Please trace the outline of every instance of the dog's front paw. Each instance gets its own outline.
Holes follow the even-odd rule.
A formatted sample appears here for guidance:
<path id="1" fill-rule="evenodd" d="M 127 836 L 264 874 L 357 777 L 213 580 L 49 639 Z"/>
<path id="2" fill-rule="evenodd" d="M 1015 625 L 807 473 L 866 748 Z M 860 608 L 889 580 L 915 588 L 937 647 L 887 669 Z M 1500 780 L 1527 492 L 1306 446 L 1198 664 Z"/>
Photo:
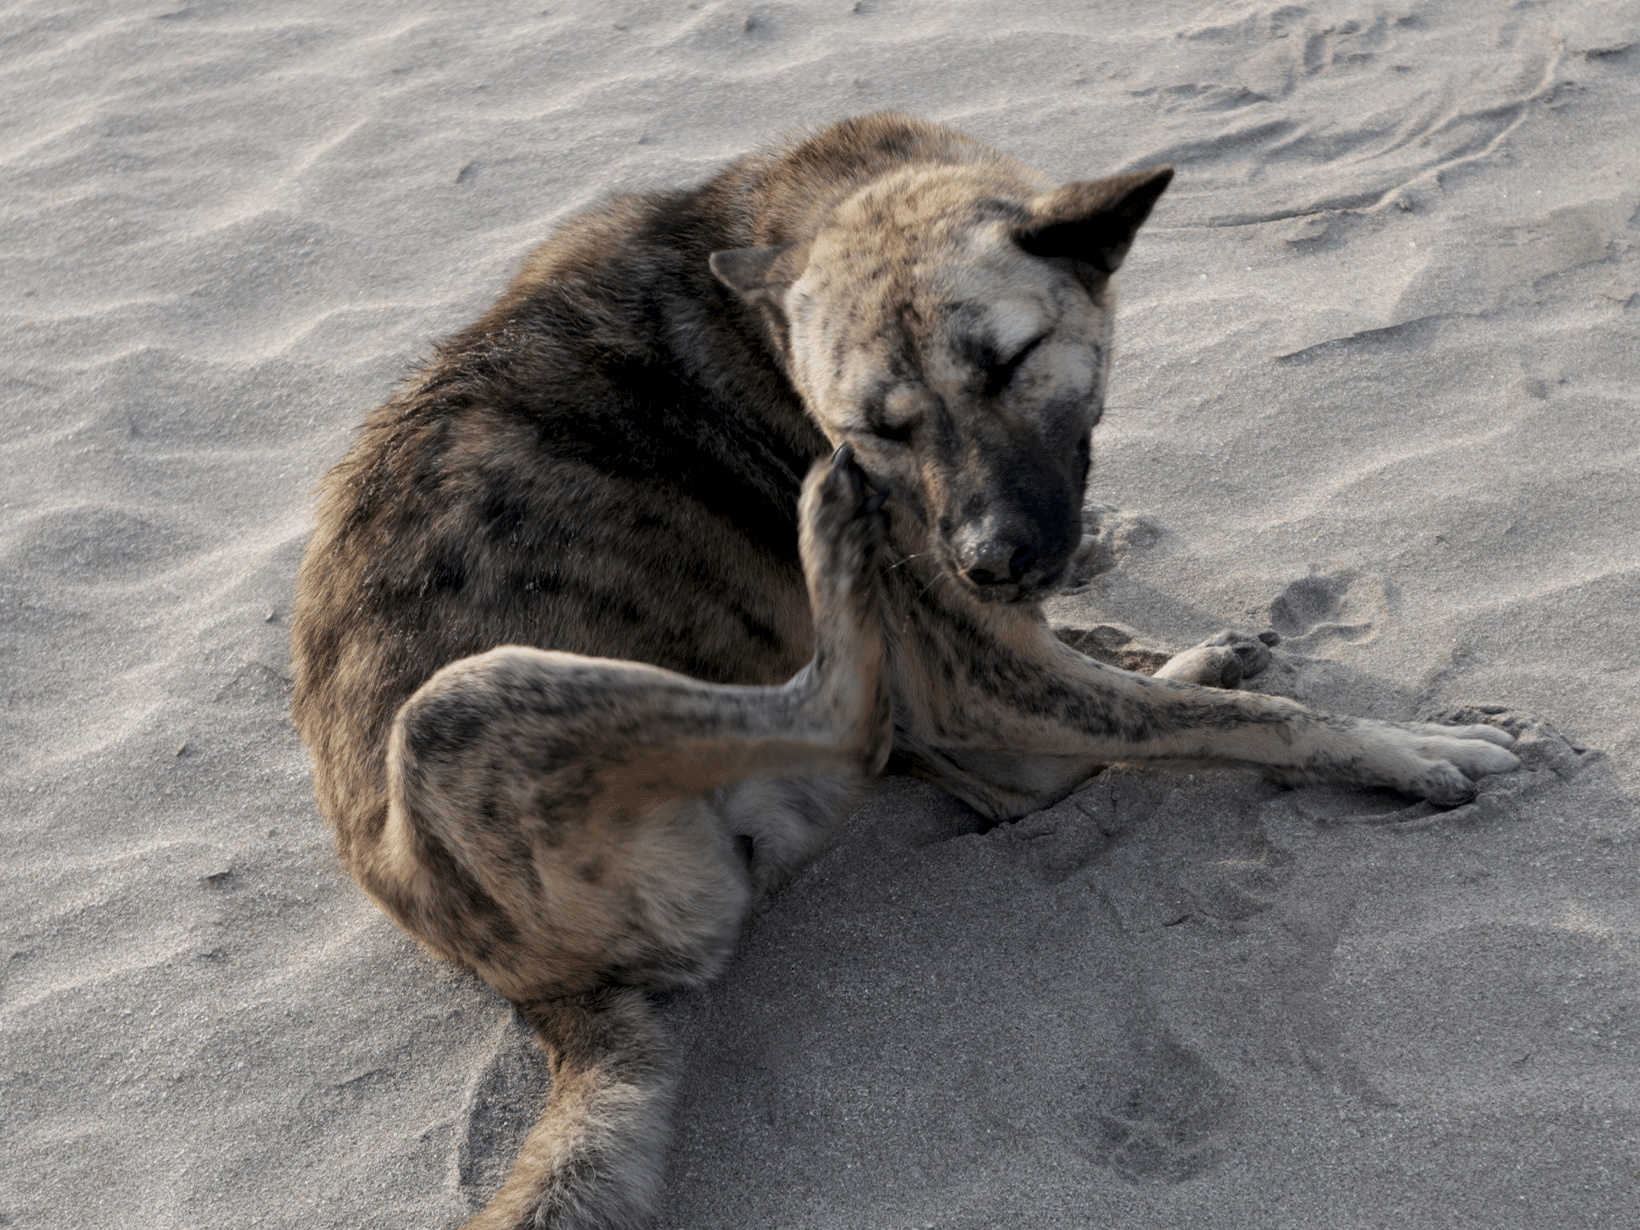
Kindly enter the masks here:
<path id="1" fill-rule="evenodd" d="M 1389 785 L 1405 794 L 1447 807 L 1473 800 L 1480 777 L 1517 770 L 1521 762 L 1508 748 L 1516 742 L 1513 736 L 1492 725 L 1449 726 L 1435 723 L 1372 723 L 1371 741 L 1383 761 L 1369 767 L 1383 770 L 1382 777 L 1366 784 Z"/>
<path id="2" fill-rule="evenodd" d="M 1175 656 L 1156 672 L 1156 676 L 1206 687 L 1234 689 L 1245 679 L 1257 675 L 1270 665 L 1272 647 L 1280 642 L 1280 636 L 1271 630 L 1255 636 L 1226 630 Z"/>

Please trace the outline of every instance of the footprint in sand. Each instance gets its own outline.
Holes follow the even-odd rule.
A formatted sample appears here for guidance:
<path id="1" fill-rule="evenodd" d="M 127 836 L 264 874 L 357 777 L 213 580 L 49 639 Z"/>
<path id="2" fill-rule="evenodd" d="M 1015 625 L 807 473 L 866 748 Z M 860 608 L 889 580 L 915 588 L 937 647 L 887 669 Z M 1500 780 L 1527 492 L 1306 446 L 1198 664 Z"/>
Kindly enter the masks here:
<path id="1" fill-rule="evenodd" d="M 1287 585 L 1270 605 L 1269 622 L 1288 649 L 1309 650 L 1331 641 L 1359 644 L 1371 641 L 1386 621 L 1393 603 L 1393 592 L 1381 578 L 1347 571 L 1329 574 L 1314 572 Z"/>
<path id="2" fill-rule="evenodd" d="M 1144 1072 L 1121 1103 L 1096 1114 L 1094 1134 L 1095 1155 L 1128 1182 L 1181 1183 L 1204 1172 L 1218 1160 L 1223 1129 L 1232 1114 L 1230 1094 L 1223 1080 L 1208 1064 L 1178 1044 L 1165 1040 L 1149 1058 Z"/>
<path id="3" fill-rule="evenodd" d="M 194 550 L 192 536 L 181 525 L 153 515 L 141 516 L 111 504 L 87 503 L 52 510 L 23 520 L 12 529 L 11 542 L 0 546 L 0 577 L 46 578 L 73 583 L 127 581 L 171 566 Z"/>
<path id="4" fill-rule="evenodd" d="M 1121 510 L 1111 505 L 1089 505 L 1082 510 L 1082 541 L 1072 558 L 1070 575 L 1067 579 L 1066 589 L 1074 589 L 1085 584 L 1093 578 L 1118 566 L 1126 555 L 1156 547 L 1170 535 L 1157 518 Z"/>

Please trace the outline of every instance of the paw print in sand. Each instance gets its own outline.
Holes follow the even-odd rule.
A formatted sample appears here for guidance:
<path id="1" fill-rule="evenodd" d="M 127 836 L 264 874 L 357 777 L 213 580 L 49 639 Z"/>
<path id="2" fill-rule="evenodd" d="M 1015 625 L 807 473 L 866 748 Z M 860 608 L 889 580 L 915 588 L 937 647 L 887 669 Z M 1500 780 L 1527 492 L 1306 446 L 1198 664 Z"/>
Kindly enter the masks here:
<path id="1" fill-rule="evenodd" d="M 1390 613 L 1394 593 L 1382 579 L 1349 571 L 1330 574 L 1316 572 L 1289 583 L 1270 605 L 1269 624 L 1292 649 L 1309 650 L 1329 641 L 1361 643 L 1373 640 Z"/>
<path id="2" fill-rule="evenodd" d="M 1147 1069 L 1120 1104 L 1097 1113 L 1094 1122 L 1094 1148 L 1098 1158 L 1129 1182 L 1179 1183 L 1201 1174 L 1217 1161 L 1223 1129 L 1232 1111 L 1225 1083 L 1211 1067 L 1182 1047 L 1168 1042 L 1147 1060 Z"/>

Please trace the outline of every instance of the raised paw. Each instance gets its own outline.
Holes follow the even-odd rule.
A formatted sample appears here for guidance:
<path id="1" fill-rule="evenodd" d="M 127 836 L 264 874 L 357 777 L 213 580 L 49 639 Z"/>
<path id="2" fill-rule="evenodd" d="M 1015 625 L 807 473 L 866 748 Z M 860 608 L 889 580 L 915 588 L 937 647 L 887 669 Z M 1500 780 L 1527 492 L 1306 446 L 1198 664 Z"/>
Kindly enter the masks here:
<path id="1" fill-rule="evenodd" d="M 844 444 L 829 459 L 816 462 L 805 482 L 800 508 L 800 546 L 809 593 L 816 641 L 814 660 L 804 673 L 832 727 L 832 737 L 858 754 L 860 770 L 868 776 L 880 770 L 889 753 L 893 735 L 890 695 L 882 658 L 879 556 L 887 535 L 883 493 L 870 493 L 867 478 L 853 459 L 853 448 Z"/>
<path id="2" fill-rule="evenodd" d="M 1226 630 L 1175 656 L 1156 672 L 1156 676 L 1207 687 L 1236 688 L 1243 679 L 1257 675 L 1271 664 L 1270 649 L 1281 641 L 1279 635 L 1272 630 L 1252 635 Z"/>
<path id="3" fill-rule="evenodd" d="M 801 548 L 806 571 L 812 583 L 828 587 L 840 583 L 852 589 L 851 582 L 874 569 L 886 536 L 886 516 L 882 510 L 887 493 L 868 491 L 867 478 L 854 459 L 853 447 L 844 443 L 828 459 L 816 463 L 806 481 L 800 507 Z"/>

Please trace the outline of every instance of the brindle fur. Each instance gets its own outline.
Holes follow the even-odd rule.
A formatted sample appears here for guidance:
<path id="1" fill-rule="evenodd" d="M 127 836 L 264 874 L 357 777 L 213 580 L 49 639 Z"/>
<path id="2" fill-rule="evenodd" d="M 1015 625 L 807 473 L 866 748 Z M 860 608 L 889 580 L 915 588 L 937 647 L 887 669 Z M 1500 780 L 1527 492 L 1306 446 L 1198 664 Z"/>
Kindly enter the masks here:
<path id="1" fill-rule="evenodd" d="M 1171 173 L 1168 169 L 1054 187 L 1024 166 L 946 128 L 886 114 L 854 120 L 735 164 L 697 190 L 618 198 L 572 221 L 532 256 L 502 298 L 367 420 L 357 445 L 327 478 L 294 619 L 295 718 L 315 757 L 317 794 L 350 872 L 378 905 L 435 953 L 476 969 L 532 1022 L 553 1069 L 552 1097 L 505 1186 L 469 1229 L 643 1227 L 658 1204 L 672 1071 L 645 992 L 707 980 L 725 963 L 746 909 L 820 849 L 890 752 L 996 821 L 1052 803 L 1109 762 L 1252 764 L 1284 776 L 1384 785 L 1444 803 L 1470 797 L 1474 778 L 1516 766 L 1501 730 L 1387 723 L 1317 714 L 1289 700 L 1224 689 L 1269 657 L 1255 638 L 1220 637 L 1145 677 L 1081 655 L 1051 635 L 1036 603 L 1063 576 L 1079 536 L 1091 431 L 1101 414 L 1116 268 Z"/>

